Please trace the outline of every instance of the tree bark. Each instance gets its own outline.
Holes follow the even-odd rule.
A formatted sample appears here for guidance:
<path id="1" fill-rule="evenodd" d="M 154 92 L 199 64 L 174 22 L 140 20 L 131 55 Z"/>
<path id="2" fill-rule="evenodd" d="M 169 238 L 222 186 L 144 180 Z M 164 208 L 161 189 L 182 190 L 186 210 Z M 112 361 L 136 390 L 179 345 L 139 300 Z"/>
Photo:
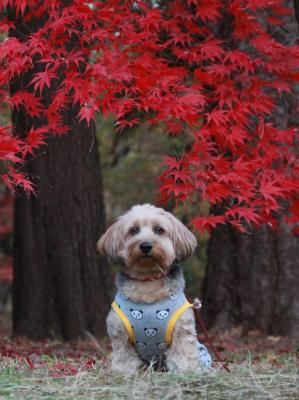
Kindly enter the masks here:
<path id="1" fill-rule="evenodd" d="M 248 234 L 243 234 L 228 226 L 222 226 L 213 230 L 208 247 L 208 259 L 205 279 L 203 285 L 203 316 L 209 328 L 224 330 L 240 325 L 246 330 L 258 328 L 267 334 L 298 336 L 299 316 L 298 284 L 299 280 L 299 239 L 292 235 L 289 227 L 280 223 L 278 231 L 273 231 L 265 226 L 257 230 L 253 230 Z M 299 87 L 294 87 L 295 96 L 283 95 L 277 99 L 277 107 L 273 119 L 276 125 L 284 130 L 289 126 L 298 126 L 298 114 L 296 110 L 298 105 Z M 282 27 L 278 26 L 267 26 L 272 34 L 280 41 L 287 43 L 294 43 L 298 37 L 298 27 L 294 8 L 294 14 L 285 17 L 285 23 Z M 293 1 L 288 0 L 288 7 L 294 7 Z"/>
<path id="2" fill-rule="evenodd" d="M 49 136 L 47 142 L 25 165 L 24 170 L 37 184 L 37 195 L 28 197 L 23 193 L 18 193 L 15 202 L 14 239 L 13 321 L 13 335 L 20 335 L 35 339 L 59 336 L 67 340 L 82 337 L 88 332 L 98 336 L 105 333 L 105 316 L 109 305 L 108 286 L 108 275 L 106 263 L 97 256 L 96 243 L 104 229 L 105 219 L 99 158 L 94 124 L 79 123 L 74 108 L 70 106 L 65 113 L 65 121 L 71 132 L 60 137 Z M 10 18 L 14 20 L 16 28 L 11 30 L 10 35 L 15 36 L 22 40 L 43 25 L 48 16 L 24 23 L 21 16 L 15 19 L 14 13 L 10 11 Z M 32 126 L 37 128 L 41 122 L 38 118 L 31 119 L 22 108 L 12 111 L 15 133 L 25 136 Z M 11 94 L 27 86 L 40 66 L 36 64 L 32 70 L 10 82 Z"/>
<path id="3" fill-rule="evenodd" d="M 264 227 L 249 234 L 243 234 L 228 226 L 214 229 L 208 247 L 208 261 L 203 290 L 203 315 L 208 326 L 222 330 L 231 328 L 242 324 L 245 332 L 250 329 L 259 329 L 266 334 L 298 336 L 299 312 L 298 285 L 299 279 L 299 243 L 297 238 L 293 236 L 287 226 L 281 225 L 278 231 L 274 232 L 270 228 Z"/>

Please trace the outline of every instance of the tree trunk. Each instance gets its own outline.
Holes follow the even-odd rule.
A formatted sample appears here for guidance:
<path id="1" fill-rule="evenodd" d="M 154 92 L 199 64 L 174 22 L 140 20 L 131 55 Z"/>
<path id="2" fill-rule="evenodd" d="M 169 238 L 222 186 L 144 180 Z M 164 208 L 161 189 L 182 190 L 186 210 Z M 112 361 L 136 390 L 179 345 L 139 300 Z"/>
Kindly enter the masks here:
<path id="1" fill-rule="evenodd" d="M 288 227 L 281 223 L 277 231 L 272 231 L 265 226 L 258 230 L 254 230 L 249 234 L 242 234 L 231 227 L 223 226 L 213 230 L 208 247 L 208 260 L 203 288 L 203 315 L 209 327 L 221 330 L 228 329 L 241 324 L 245 330 L 257 328 L 268 334 L 298 336 L 299 316 L 299 300 L 298 296 L 299 268 L 299 241 L 297 237 L 293 236 Z M 274 117 L 276 126 L 285 129 L 289 126 L 298 126 L 298 119 L 297 106 L 299 95 L 299 88 L 295 87 L 296 96 L 284 95 L 277 99 L 277 108 Z M 282 27 L 278 26 L 267 26 L 272 34 L 279 40 L 285 43 L 293 43 L 298 38 L 298 27 L 295 14 L 285 17 L 285 23 Z M 294 7 L 293 1 L 288 0 L 288 7 Z"/>
<path id="2" fill-rule="evenodd" d="M 291 234 L 288 227 L 281 225 L 277 233 L 266 227 L 254 231 L 250 234 L 243 234 L 230 227 L 225 226 L 213 230 L 208 249 L 208 262 L 203 291 L 203 315 L 209 327 L 214 327 L 221 330 L 231 328 L 242 324 L 245 330 L 257 328 L 268 334 L 281 335 L 298 335 L 299 313 L 298 285 L 299 279 L 299 240 Z"/>
<path id="3" fill-rule="evenodd" d="M 33 339 L 60 336 L 65 339 L 72 339 L 84 336 L 87 331 L 95 335 L 102 335 L 105 331 L 105 316 L 108 309 L 109 300 L 107 283 L 108 275 L 105 262 L 99 259 L 96 250 L 96 243 L 105 225 L 103 200 L 98 147 L 93 124 L 89 127 L 84 123 L 78 122 L 74 108 L 70 107 L 65 111 L 65 121 L 71 132 L 60 137 L 49 136 L 46 146 L 40 148 L 38 154 L 27 160 L 24 170 L 37 184 L 37 195 L 28 197 L 23 193 L 17 193 L 15 204 L 13 307 L 13 327 L 14 335 L 23 335 Z M 12 116 L 15 132 L 24 136 L 32 127 L 38 127 L 41 121 L 36 118 L 32 119 L 21 109 L 12 111 Z M 13 22 L 17 25 L 15 30 L 11 30 L 10 35 L 23 39 L 42 26 L 47 17 L 24 23 L 21 16 Z M 36 65 L 31 71 L 13 80 L 10 84 L 11 94 L 27 86 L 40 66 Z M 14 19 L 14 13 L 10 11 L 10 18 Z"/>

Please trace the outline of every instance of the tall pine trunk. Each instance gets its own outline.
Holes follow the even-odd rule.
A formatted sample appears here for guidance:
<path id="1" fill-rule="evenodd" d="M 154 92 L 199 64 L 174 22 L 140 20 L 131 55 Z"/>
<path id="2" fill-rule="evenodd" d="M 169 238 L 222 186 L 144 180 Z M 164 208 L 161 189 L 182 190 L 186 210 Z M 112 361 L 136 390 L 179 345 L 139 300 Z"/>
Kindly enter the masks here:
<path id="1" fill-rule="evenodd" d="M 105 262 L 99 259 L 96 250 L 96 242 L 105 226 L 104 209 L 98 147 L 93 124 L 88 127 L 85 123 L 78 123 L 74 107 L 68 106 L 64 116 L 66 124 L 70 127 L 70 133 L 60 137 L 49 136 L 46 146 L 41 147 L 35 155 L 27 159 L 24 169 L 36 184 L 37 195 L 28 197 L 23 193 L 17 193 L 15 203 L 14 246 L 13 315 L 13 327 L 14 335 L 23 335 L 33 339 L 59 336 L 65 339 L 72 339 L 85 336 L 87 332 L 101 336 L 105 331 L 105 316 L 108 308 L 109 300 L 107 283 L 108 275 Z M 10 35 L 22 40 L 42 26 L 47 19 L 46 15 L 38 20 L 24 21 L 20 14 L 17 18 L 11 9 L 8 15 L 15 24 L 15 29 L 11 29 Z M 30 118 L 22 107 L 12 112 L 12 118 L 16 133 L 26 136 L 31 127 L 38 127 L 41 121 L 37 118 Z M 16 78 L 10 82 L 10 90 L 12 94 L 27 86 L 40 66 L 36 62 L 31 71 Z M 51 93 L 52 88 L 44 92 L 45 98 Z M 78 45 L 71 42 L 71 47 Z"/>
<path id="2" fill-rule="evenodd" d="M 265 226 L 257 230 L 253 230 L 248 234 L 242 234 L 232 227 L 226 226 L 213 229 L 208 248 L 208 258 L 205 281 L 203 287 L 203 315 L 209 328 L 228 329 L 241 324 L 245 331 L 251 329 L 259 329 L 266 334 L 298 336 L 299 316 L 299 300 L 298 296 L 299 284 L 299 238 L 292 235 L 289 227 L 281 223 L 278 230 L 274 231 Z M 298 126 L 298 115 L 297 111 L 299 95 L 299 88 L 294 88 L 295 96 L 283 95 L 277 98 L 277 107 L 273 116 L 276 125 L 284 129 L 290 126 Z M 298 38 L 298 23 L 294 6 L 299 3 L 288 0 L 288 6 L 294 9 L 294 14 L 286 17 L 284 26 L 268 26 L 274 36 L 286 44 L 295 42 Z"/>

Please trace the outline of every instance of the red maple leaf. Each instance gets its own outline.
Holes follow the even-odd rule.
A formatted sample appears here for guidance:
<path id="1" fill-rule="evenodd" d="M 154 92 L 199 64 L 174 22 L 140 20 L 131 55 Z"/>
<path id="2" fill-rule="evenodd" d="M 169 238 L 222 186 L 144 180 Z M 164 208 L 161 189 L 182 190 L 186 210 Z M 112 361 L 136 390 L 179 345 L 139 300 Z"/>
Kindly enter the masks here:
<path id="1" fill-rule="evenodd" d="M 12 190 L 16 186 L 22 186 L 29 192 L 33 187 L 21 170 L 26 154 L 34 152 L 46 142 L 47 135 L 65 135 L 71 129 L 65 122 L 65 112 L 72 107 L 78 110 L 77 118 L 89 125 L 99 111 L 104 116 L 112 115 L 116 122 L 116 130 L 129 129 L 143 122 L 165 128 L 172 135 L 183 135 L 180 140 L 184 142 L 176 157 L 164 158 L 165 169 L 160 178 L 160 185 L 163 198 L 185 203 L 205 199 L 211 204 L 222 204 L 223 215 L 212 215 L 193 220 L 195 229 L 210 229 L 218 223 L 229 222 L 239 229 L 244 230 L 244 224 L 270 223 L 274 227 L 277 213 L 288 212 L 293 224 L 297 224 L 296 204 L 299 188 L 298 151 L 298 126 L 279 127 L 274 116 L 281 96 L 285 96 L 292 101 L 291 113 L 295 114 L 298 107 L 292 88 L 299 79 L 298 70 L 299 48 L 293 40 L 286 45 L 276 38 L 266 24 L 280 25 L 291 10 L 280 0 L 268 2 L 261 0 L 243 1 L 231 0 L 225 3 L 221 0 L 178 0 L 154 5 L 150 2 L 135 2 L 131 4 L 114 0 L 89 4 L 75 0 L 66 4 L 54 0 L 37 6 L 28 0 L 5 0 L 0 5 L 2 13 L 8 5 L 15 9 L 18 21 L 0 20 L 0 31 L 10 27 L 10 36 L 17 35 L 14 24 L 21 21 L 26 27 L 31 19 L 39 20 L 48 12 L 41 28 L 17 37 L 4 38 L 0 44 L 0 94 L 1 104 L 25 115 L 24 131 L 11 133 L 9 129 L 0 128 L 0 146 L 1 178 Z M 9 97 L 8 84 L 16 79 L 25 81 L 21 89 Z M 231 22 L 224 38 L 218 25 L 225 16 Z M 290 204 L 290 210 L 284 211 L 281 204 Z M 296 121 L 293 115 L 288 120 Z"/>

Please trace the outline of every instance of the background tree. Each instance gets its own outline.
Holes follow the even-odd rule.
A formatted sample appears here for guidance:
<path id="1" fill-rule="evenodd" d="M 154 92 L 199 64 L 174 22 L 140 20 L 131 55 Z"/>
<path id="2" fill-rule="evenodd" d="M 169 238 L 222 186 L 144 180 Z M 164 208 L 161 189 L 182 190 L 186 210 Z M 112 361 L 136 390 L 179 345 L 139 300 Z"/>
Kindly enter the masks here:
<path id="1" fill-rule="evenodd" d="M 86 331 L 96 335 L 105 333 L 104 321 L 109 301 L 106 263 L 102 260 L 100 264 L 96 251 L 96 243 L 105 225 L 101 178 L 94 122 L 88 127 L 86 123 L 77 121 L 75 107 L 67 103 L 61 117 L 71 133 L 63 136 L 53 135 L 48 138 L 46 146 L 41 146 L 38 154 L 27 156 L 23 170 L 36 184 L 37 195 L 29 197 L 22 191 L 18 191 L 15 203 L 14 258 L 13 303 L 13 330 L 15 335 L 23 335 L 35 339 L 59 336 L 68 339 L 86 336 Z M 47 13 L 42 14 L 38 20 L 34 17 L 30 18 L 30 9 L 21 14 L 11 8 L 9 17 L 14 26 L 10 31 L 10 37 L 18 39 L 21 43 L 43 26 L 48 19 Z M 12 117 L 15 132 L 26 140 L 27 135 L 42 127 L 42 118 L 28 113 L 24 104 L 13 110 Z M 12 97 L 29 84 L 32 80 L 44 67 L 39 58 L 35 57 L 29 70 L 10 80 L 10 91 Z M 59 80 L 43 91 L 43 102 L 48 107 L 53 92 L 57 87 Z M 73 52 L 79 44 L 75 37 L 66 46 Z"/>
<path id="2" fill-rule="evenodd" d="M 208 259 L 203 290 L 204 306 L 203 310 L 204 316 L 210 327 L 221 329 L 226 329 L 242 324 L 244 331 L 256 328 L 268 334 L 298 336 L 299 312 L 298 288 L 299 276 L 299 239 L 294 235 L 289 225 L 280 220 L 274 232 L 268 225 L 257 229 L 248 228 L 248 233 L 242 233 L 231 226 L 220 226 L 212 230 L 211 237 L 208 247 Z M 268 119 L 281 129 L 299 126 L 298 111 L 299 89 L 297 84 L 293 95 L 285 94 L 276 97 L 275 111 Z M 298 41 L 298 21 L 296 17 L 295 3 L 288 1 L 290 13 L 284 16 L 282 25 L 265 24 L 273 38 L 287 46 Z M 267 16 L 261 14 L 260 19 L 270 18 L 271 12 Z"/>
<path id="3" fill-rule="evenodd" d="M 165 170 L 161 176 L 161 194 L 165 201 L 173 200 L 198 209 L 192 222 L 196 230 L 208 230 L 220 224 L 229 224 L 243 232 L 251 225 L 257 227 L 265 223 L 276 226 L 278 212 L 283 222 L 289 222 L 294 232 L 298 231 L 298 202 L 299 182 L 296 126 L 282 127 L 270 120 L 275 110 L 278 95 L 291 94 L 298 77 L 299 50 L 295 43 L 285 45 L 270 34 L 261 15 L 266 16 L 267 23 L 277 26 L 283 24 L 283 16 L 290 12 L 283 1 L 246 0 L 214 1 L 194 0 L 150 4 L 145 2 L 119 1 L 84 3 L 78 0 L 67 3 L 56 1 L 36 6 L 27 1 L 9 0 L 19 16 L 29 7 L 24 21 L 40 20 L 47 7 L 48 17 L 43 26 L 22 39 L 12 37 L 1 44 L 0 61 L 6 68 L 0 76 L 1 85 L 31 71 L 34 63 L 39 68 L 26 86 L 20 87 L 11 95 L 11 105 L 15 111 L 24 106 L 29 117 L 38 116 L 40 124 L 20 140 L 12 139 L 4 128 L 4 143 L 11 144 L 11 151 L 4 151 L 5 171 L 1 176 L 10 187 L 21 184 L 30 191 L 30 185 L 15 163 L 44 141 L 46 134 L 65 134 L 67 129 L 61 117 L 70 103 L 79 120 L 91 125 L 97 110 L 105 117 L 113 114 L 117 132 L 145 121 L 152 126 L 163 126 L 165 132 L 173 136 L 181 135 L 187 143 L 173 155 L 164 159 Z M 211 205 L 211 213 L 207 216 L 201 215 L 199 205 L 203 201 Z M 75 38 L 81 44 L 70 51 L 68 44 Z M 1 25 L 14 29 L 9 20 Z M 221 205 L 221 214 L 215 211 L 215 205 Z M 47 91 L 52 86 L 51 98 L 46 95 Z M 286 205 L 282 214 L 282 201 Z M 0 92 L 5 101 L 5 93 Z"/>

